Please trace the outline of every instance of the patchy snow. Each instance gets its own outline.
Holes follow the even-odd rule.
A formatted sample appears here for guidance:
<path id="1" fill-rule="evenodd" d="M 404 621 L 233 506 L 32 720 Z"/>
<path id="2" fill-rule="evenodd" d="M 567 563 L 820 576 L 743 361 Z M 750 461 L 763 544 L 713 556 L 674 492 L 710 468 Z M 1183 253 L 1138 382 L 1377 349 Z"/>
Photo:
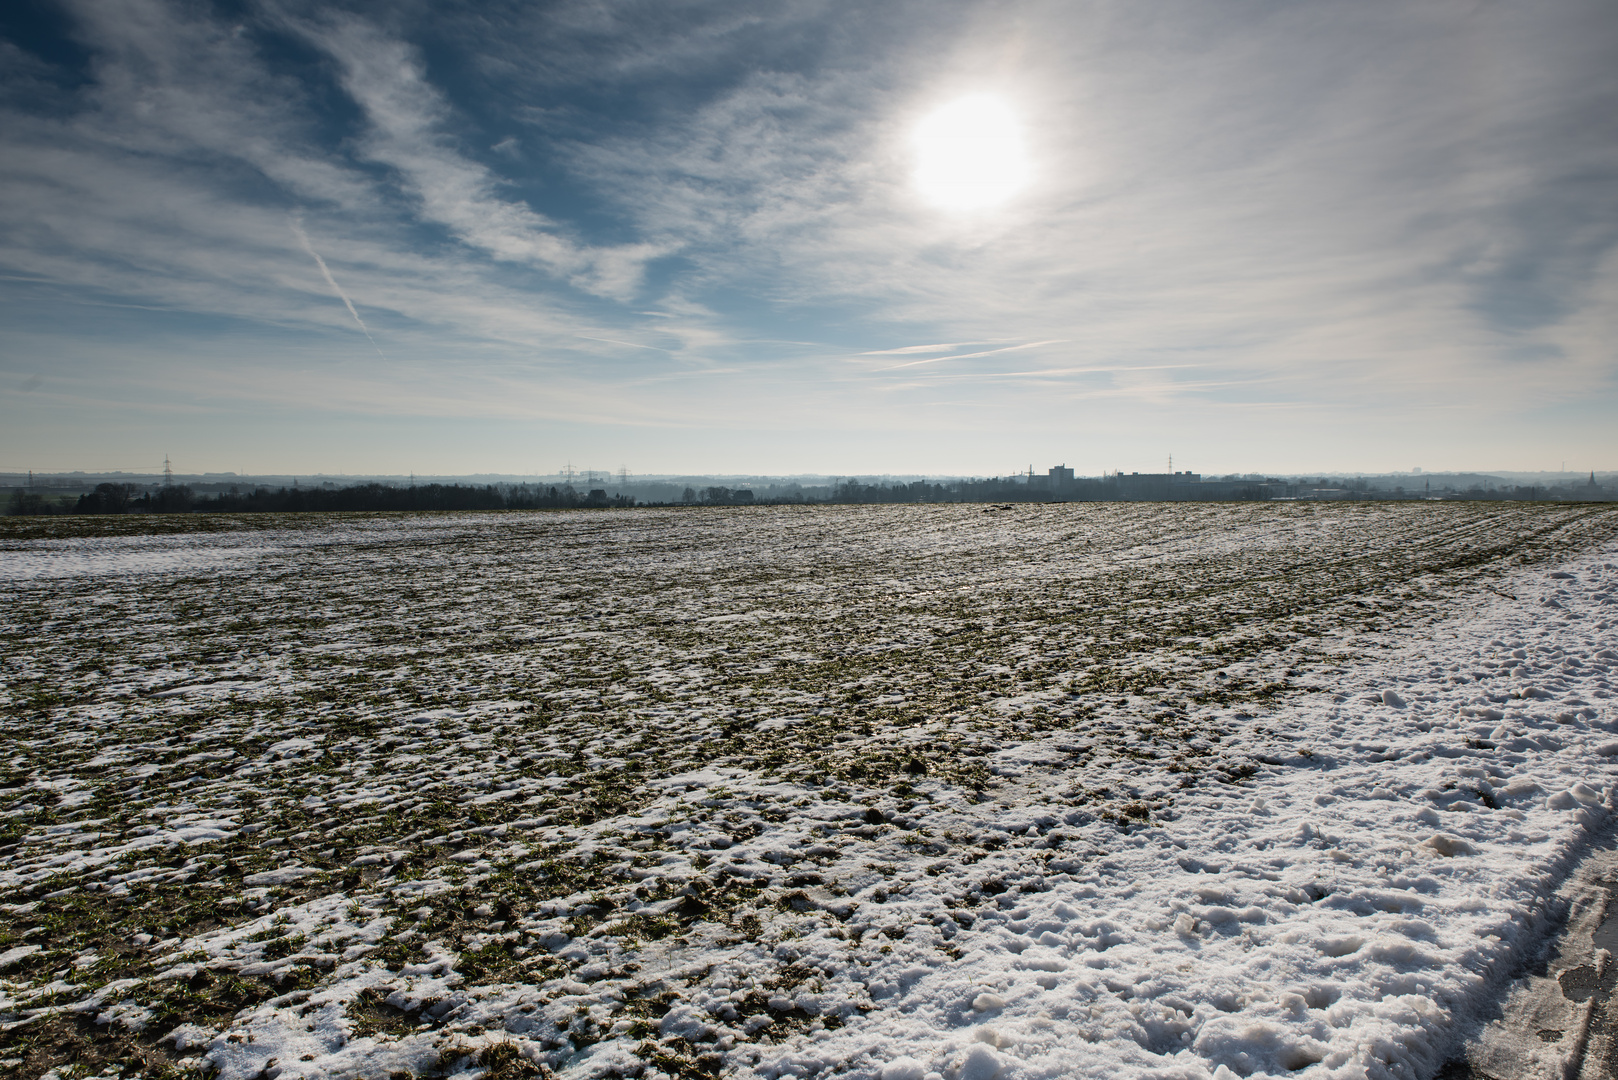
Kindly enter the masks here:
<path id="1" fill-rule="evenodd" d="M 980 517 L 969 508 L 316 519 L 252 533 L 254 558 L 227 566 L 175 560 L 151 577 L 105 537 L 77 576 L 0 566 L 9 593 L 3 699 L 18 721 L 0 799 L 12 846 L 0 871 L 0 1024 L 17 1033 L 66 1011 L 224 1077 L 346 1077 L 476 1069 L 510 1057 L 571 1077 L 689 1073 L 896 1080 L 1432 1076 L 1548 928 L 1547 897 L 1614 806 L 1618 516 L 1585 508 L 1072 506 Z"/>
<path id="2" fill-rule="evenodd" d="M 41 947 L 37 945 L 24 945 L 10 948 L 0 954 L 0 971 L 7 969 L 24 959 L 41 951 Z"/>
<path id="3" fill-rule="evenodd" d="M 199 538 L 195 535 L 44 540 L 12 544 L 0 549 L 0 580 L 17 582 L 93 576 L 112 576 L 207 572 L 250 564 L 270 549 L 249 534 L 224 534 Z"/>
<path id="4" fill-rule="evenodd" d="M 1402 1077 L 1431 1075 L 1452 1050 L 1455 1023 L 1486 1009 L 1521 949 L 1539 932 L 1546 895 L 1573 852 L 1608 821 L 1617 773 L 1602 753 L 1613 724 L 1611 664 L 1598 655 L 1618 638 L 1608 591 L 1618 584 L 1618 567 L 1597 558 L 1576 565 L 1577 591 L 1522 579 L 1519 592 L 1555 593 L 1564 615 L 1546 621 L 1536 604 L 1502 602 L 1339 681 L 1330 696 L 1322 695 L 1268 718 L 1279 739 L 1262 759 L 1273 765 L 1238 789 L 1182 797 L 1172 818 L 1120 837 L 1081 830 L 1106 856 L 1052 875 L 1029 865 L 997 875 L 1006 890 L 959 915 L 949 911 L 953 890 L 921 875 L 888 895 L 877 920 L 908 928 L 892 952 L 863 966 L 862 980 L 885 1005 L 866 1022 L 756 1056 L 760 1076 L 805 1075 L 845 1063 L 919 1062 L 944 1076 L 1239 1076 Z M 1514 658 L 1522 661 L 1500 680 L 1457 674 Z M 928 947 L 944 935 L 962 956 L 942 964 Z"/>

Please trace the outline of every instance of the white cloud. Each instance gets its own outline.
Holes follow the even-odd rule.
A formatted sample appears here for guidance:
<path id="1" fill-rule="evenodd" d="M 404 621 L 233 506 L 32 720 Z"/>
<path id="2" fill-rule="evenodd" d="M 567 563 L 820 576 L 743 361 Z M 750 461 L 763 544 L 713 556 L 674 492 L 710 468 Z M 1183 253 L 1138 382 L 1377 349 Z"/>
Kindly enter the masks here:
<path id="1" fill-rule="evenodd" d="M 479 14 L 386 12 L 376 17 L 254 11 L 245 27 L 162 0 L 74 0 L 75 34 L 93 58 L 84 86 L 52 83 L 49 67 L 11 47 L 0 60 L 0 287 L 49 301 L 11 304 L 22 361 L 39 368 L 45 319 L 63 342 L 114 363 L 83 340 L 84 326 L 152 327 L 184 337 L 183 320 L 221 320 L 249 339 L 260 374 L 209 379 L 200 357 L 164 385 L 273 397 L 279 371 L 297 369 L 298 394 L 362 403 L 366 327 L 408 375 L 370 399 L 396 411 L 738 429 L 764 415 L 780 430 L 839 430 L 837 454 L 904 443 L 920 459 L 1031 439 L 1115 439 L 1174 437 L 1259 451 L 1305 439 L 1351 448 L 1370 430 L 1404 416 L 1407 442 L 1431 409 L 1491 420 L 1433 424 L 1457 449 L 1562 437 L 1555 417 L 1618 397 L 1611 313 L 1618 304 L 1618 220 L 1610 194 L 1618 169 L 1618 20 L 1596 0 L 1556 0 L 1532 10 L 1435 0 L 1421 6 L 1132 4 L 856 4 L 825 0 L 774 12 L 721 2 L 664 6 L 570 3 Z M 972 91 L 999 93 L 1023 118 L 1035 181 L 1000 212 L 966 220 L 934 212 L 912 188 L 909 132 L 934 105 Z M 1579 416 L 1579 439 L 1611 447 L 1611 432 Z M 274 35 L 291 33 L 316 50 L 290 61 Z M 165 349 L 126 349 L 148 378 Z M 324 271 L 286 226 L 300 213 Z"/>
<path id="2" fill-rule="evenodd" d="M 537 265 L 588 291 L 615 298 L 631 299 L 640 285 L 645 262 L 667 252 L 662 246 L 648 243 L 599 247 L 577 243 L 560 235 L 558 225 L 520 201 L 499 196 L 499 179 L 485 167 L 462 156 L 449 132 L 455 118 L 439 92 L 427 82 L 414 49 L 355 18 L 303 27 L 310 41 L 331 54 L 341 65 L 343 87 L 364 110 L 372 129 L 362 141 L 364 156 L 397 169 L 406 189 L 419 200 L 421 217 L 447 227 L 455 237 L 501 261 Z"/>
<path id="3" fill-rule="evenodd" d="M 1254 15 L 1181 4 L 1147 18 L 1136 6 L 1002 8 L 950 56 L 894 55 L 902 74 L 756 75 L 682 120 L 578 149 L 577 166 L 651 233 L 684 245 L 701 270 L 683 285 L 695 296 L 744 281 L 779 306 L 861 305 L 868 319 L 979 338 L 1041 338 L 1072 342 L 1064 353 L 1147 364 L 1186 348 L 1225 368 L 1228 384 L 1262 380 L 1275 393 L 1371 404 L 1392 386 L 1422 393 L 1436 384 L 1480 403 L 1567 396 L 1557 379 L 1568 371 L 1550 347 L 1528 376 L 1511 358 L 1535 343 L 1554 344 L 1560 306 L 1576 304 L 1581 291 L 1514 274 L 1514 259 L 1557 278 L 1590 272 L 1584 250 L 1609 251 L 1618 231 L 1596 192 L 1558 191 L 1557 173 L 1576 167 L 1611 178 L 1618 170 L 1612 143 L 1585 141 L 1524 154 L 1592 101 L 1618 102 L 1610 74 L 1584 86 L 1574 73 L 1597 71 L 1592 49 L 1562 21 L 1563 34 L 1529 31 L 1516 13 L 1440 4 L 1412 10 L 1303 5 Z M 1041 184 L 998 217 L 964 224 L 927 210 L 907 187 L 906 132 L 931 103 L 985 85 L 1022 104 Z M 1516 239 L 1503 220 L 1541 205 L 1538 232 Z M 1480 54 L 1509 68 L 1510 77 L 1479 79 L 1474 69 Z M 1529 313 L 1525 326 L 1509 326 L 1513 304 Z"/>
<path id="4" fill-rule="evenodd" d="M 555 372 L 573 363 L 598 363 L 603 353 L 600 317 L 501 278 L 483 250 L 423 252 L 398 216 L 396 195 L 363 168 L 323 141 L 310 115 L 309 88 L 271 73 L 245 34 L 153 0 L 84 3 L 76 8 L 78 34 L 94 50 L 93 81 L 68 103 L 41 115 L 3 106 L 6 152 L 0 155 L 0 223 L 7 238 L 0 259 L 11 275 L 55 286 L 70 304 L 123 304 L 307 330 L 327 327 L 342 333 L 347 318 L 324 298 L 337 288 L 352 317 L 346 328 L 392 335 L 391 349 L 523 356 L 535 371 Z M 411 175 L 433 192 L 433 204 L 501 255 L 545 263 L 590 289 L 614 294 L 634 291 L 646 248 L 573 246 L 534 227 L 538 215 L 490 196 L 493 181 L 434 142 L 429 115 L 441 113 L 428 88 L 416 86 L 389 115 L 388 145 L 407 146 L 411 130 L 429 152 Z M 317 267 L 285 222 L 295 206 L 329 246 Z M 388 314 L 385 330 L 365 326 L 351 302 Z M 411 100 L 426 111 L 412 119 Z M 633 334 L 614 326 L 610 337 Z"/>

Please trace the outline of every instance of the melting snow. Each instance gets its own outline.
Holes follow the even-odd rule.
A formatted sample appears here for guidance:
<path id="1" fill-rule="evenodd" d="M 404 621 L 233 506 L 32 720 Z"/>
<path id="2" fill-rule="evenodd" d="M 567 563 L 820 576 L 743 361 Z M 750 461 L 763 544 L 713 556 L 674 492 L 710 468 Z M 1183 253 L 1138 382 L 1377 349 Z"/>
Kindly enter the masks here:
<path id="1" fill-rule="evenodd" d="M 11 1031 L 70 1010 L 233 1079 L 474 1070 L 505 1052 L 574 1078 L 716 1068 L 738 1076 L 972 1080 L 1131 1076 L 1196 1080 L 1275 1076 L 1393 1080 L 1432 1074 L 1546 931 L 1557 877 L 1614 809 L 1618 572 L 1608 520 L 1542 510 L 1507 519 L 1443 508 L 1058 508 L 984 519 L 948 508 L 860 512 L 485 516 L 347 521 L 201 538 L 29 542 L 0 552 L 0 577 L 12 582 L 4 695 L 22 722 L 0 807 L 16 836 L 0 876 L 12 945 L 0 954 L 0 1019 Z M 263 989 L 231 1016 L 178 1023 L 168 1009 L 229 977 Z M 1509 535 L 1500 550 L 1537 551 L 1560 570 L 1487 564 L 1495 591 L 1478 589 L 1470 545 Z M 68 942 L 41 931 L 47 916 L 103 921 Z M 69 619 L 95 593 L 105 622 Z M 518 573 L 541 592 L 503 602 Z M 147 624 L 161 595 L 181 614 Z"/>

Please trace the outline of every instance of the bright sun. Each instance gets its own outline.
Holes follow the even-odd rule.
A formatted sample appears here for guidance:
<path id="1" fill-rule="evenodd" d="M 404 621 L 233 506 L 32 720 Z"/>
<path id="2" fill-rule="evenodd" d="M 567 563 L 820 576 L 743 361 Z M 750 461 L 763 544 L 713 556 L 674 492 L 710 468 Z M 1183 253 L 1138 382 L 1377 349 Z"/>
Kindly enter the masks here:
<path id="1" fill-rule="evenodd" d="M 990 207 L 1006 201 L 1026 184 L 1030 171 L 1017 116 L 1004 100 L 989 94 L 975 94 L 959 98 L 933 112 L 922 121 L 915 133 L 917 160 L 915 182 L 923 197 L 938 207 L 953 210 L 970 210 Z"/>

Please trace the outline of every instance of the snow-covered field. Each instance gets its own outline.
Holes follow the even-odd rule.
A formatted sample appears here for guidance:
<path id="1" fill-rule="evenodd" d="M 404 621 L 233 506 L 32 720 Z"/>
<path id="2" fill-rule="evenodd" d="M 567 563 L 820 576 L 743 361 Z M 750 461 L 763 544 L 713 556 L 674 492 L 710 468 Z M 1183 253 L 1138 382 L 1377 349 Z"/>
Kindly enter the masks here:
<path id="1" fill-rule="evenodd" d="M 0 700 L 7 724 L 0 778 L 0 1061 L 26 1074 L 216 1068 L 226 1077 L 381 1077 L 395 1074 L 875 1077 L 892 1080 L 1064 1077 L 1421 1077 L 1432 1076 L 1551 927 L 1548 897 L 1581 847 L 1607 826 L 1618 748 L 1618 513 L 1593 507 L 1405 504 L 906 507 L 4 523 L 0 528 Z"/>

